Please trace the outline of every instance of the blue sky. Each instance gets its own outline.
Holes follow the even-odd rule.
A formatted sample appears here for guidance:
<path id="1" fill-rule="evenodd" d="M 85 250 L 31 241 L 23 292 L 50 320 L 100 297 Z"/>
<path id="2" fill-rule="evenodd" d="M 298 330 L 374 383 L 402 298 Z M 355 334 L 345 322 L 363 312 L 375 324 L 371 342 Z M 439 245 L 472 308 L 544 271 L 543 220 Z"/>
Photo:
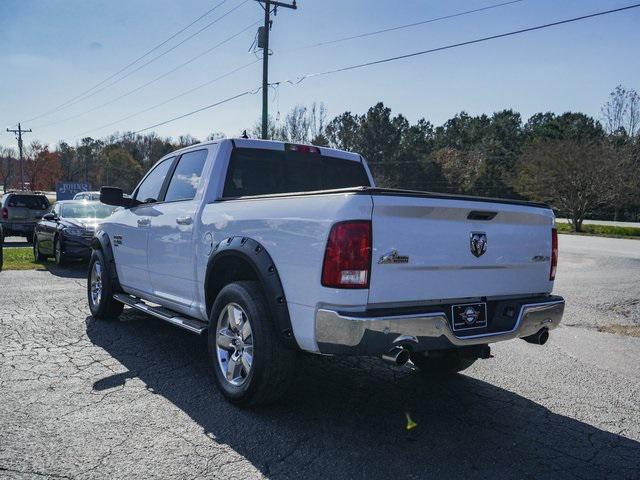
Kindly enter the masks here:
<path id="1" fill-rule="evenodd" d="M 438 125 L 462 109 L 476 115 L 512 107 L 527 117 L 539 111 L 581 111 L 597 117 L 609 92 L 619 83 L 640 91 L 640 64 L 637 51 L 640 44 L 640 8 L 554 28 L 305 81 L 296 86 L 283 85 L 270 93 L 272 114 L 285 113 L 292 105 L 324 101 L 331 117 L 346 110 L 361 113 L 379 100 L 413 121 L 423 117 Z M 221 0 L 1 0 L 0 5 L 0 126 L 4 127 L 46 112 L 95 85 L 201 15 Z M 402 0 L 299 0 L 297 11 L 281 9 L 273 21 L 270 81 L 284 80 L 304 74 L 435 47 L 627 5 L 634 1 L 555 0 L 525 0 L 508 6 L 376 36 L 318 48 L 298 48 L 323 41 L 500 3 L 500 0 Z M 262 10 L 254 0 L 228 0 L 220 7 L 150 57 L 161 52 L 239 4 L 237 10 L 160 59 L 92 97 L 60 111 L 24 124 L 35 131 L 25 138 L 55 144 L 61 139 L 73 143 L 82 136 L 100 137 L 116 131 L 137 130 L 258 86 L 262 75 L 259 62 L 191 94 L 100 131 L 101 126 L 144 109 L 255 60 L 249 49 L 256 31 L 253 26 L 223 46 L 132 95 L 91 112 L 86 112 L 159 76 L 262 18 Z M 235 136 L 259 119 L 261 98 L 254 94 L 155 129 L 161 135 L 175 136 L 188 133 L 201 138 L 216 130 Z M 0 145 L 14 146 L 15 139 L 2 128 Z"/>

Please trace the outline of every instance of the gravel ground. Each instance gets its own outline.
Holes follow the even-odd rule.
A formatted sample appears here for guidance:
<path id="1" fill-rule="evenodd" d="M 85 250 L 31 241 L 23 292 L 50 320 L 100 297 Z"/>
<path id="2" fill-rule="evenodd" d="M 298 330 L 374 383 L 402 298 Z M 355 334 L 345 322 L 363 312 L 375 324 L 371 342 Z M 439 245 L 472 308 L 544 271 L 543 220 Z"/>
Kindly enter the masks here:
<path id="1" fill-rule="evenodd" d="M 494 359 L 480 361 L 463 374 L 441 382 L 426 379 L 409 367 L 391 369 L 376 359 L 301 357 L 296 385 L 281 404 L 256 410 L 242 410 L 225 403 L 209 376 L 205 346 L 200 338 L 129 310 L 116 322 L 94 321 L 87 313 L 83 267 L 44 271 L 0 272 L 0 477 L 5 478 L 309 478 L 640 478 L 640 339 L 598 332 L 595 328 L 608 322 L 637 322 L 638 318 L 613 309 L 640 297 L 638 277 L 639 252 L 618 240 L 602 245 L 593 242 L 610 239 L 561 236 L 561 262 L 557 291 L 568 299 L 566 326 L 555 331 L 544 348 L 516 340 L 493 346 Z M 414 430 L 405 430 L 407 412 L 418 425 Z"/>

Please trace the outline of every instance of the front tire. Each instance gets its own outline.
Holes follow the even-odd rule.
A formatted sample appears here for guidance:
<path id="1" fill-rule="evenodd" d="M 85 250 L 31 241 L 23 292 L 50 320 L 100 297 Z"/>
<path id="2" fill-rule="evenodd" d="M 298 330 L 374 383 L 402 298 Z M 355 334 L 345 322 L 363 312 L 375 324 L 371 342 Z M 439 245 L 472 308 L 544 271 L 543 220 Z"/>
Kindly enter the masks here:
<path id="1" fill-rule="evenodd" d="M 38 237 L 34 235 L 33 242 L 33 249 L 34 261 L 37 263 L 43 262 L 46 258 L 41 252 L 40 249 L 39 242 L 37 238 Z"/>
<path id="2" fill-rule="evenodd" d="M 108 319 L 117 318 L 123 311 L 124 305 L 113 298 L 114 291 L 111 279 L 106 268 L 106 262 L 102 250 L 93 250 L 89 264 L 87 284 L 88 303 L 92 316 L 97 319 Z"/>
<path id="3" fill-rule="evenodd" d="M 60 266 L 64 266 L 67 260 L 63 253 L 62 246 L 62 241 L 60 235 L 56 235 L 54 242 L 54 256 L 56 265 Z"/>
<path id="4" fill-rule="evenodd" d="M 232 403 L 244 406 L 252 406 L 271 403 L 277 400 L 285 393 L 293 378 L 295 371 L 297 353 L 293 350 L 286 348 L 277 336 L 275 326 L 260 284 L 254 281 L 239 281 L 227 285 L 219 293 L 211 310 L 208 334 L 208 349 L 215 380 L 222 393 Z"/>
<path id="5" fill-rule="evenodd" d="M 428 375 L 450 375 L 458 373 L 468 368 L 476 362 L 477 358 L 472 356 L 464 356 L 459 349 L 453 349 L 437 352 L 437 356 L 416 352 L 411 355 L 411 360 L 420 371 Z"/>

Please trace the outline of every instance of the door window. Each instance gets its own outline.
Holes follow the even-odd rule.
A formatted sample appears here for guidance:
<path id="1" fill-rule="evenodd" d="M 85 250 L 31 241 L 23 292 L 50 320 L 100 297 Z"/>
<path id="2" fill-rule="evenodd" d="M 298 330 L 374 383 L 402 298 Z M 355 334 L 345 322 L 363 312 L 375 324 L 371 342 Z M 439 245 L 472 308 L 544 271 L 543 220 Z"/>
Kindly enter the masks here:
<path id="1" fill-rule="evenodd" d="M 138 187 L 135 199 L 141 202 L 149 203 L 158 201 L 165 178 L 175 157 L 173 157 L 163 161 L 154 167 Z"/>
<path id="2" fill-rule="evenodd" d="M 199 185 L 202 172 L 208 151 L 206 150 L 200 150 L 187 153 L 181 156 L 170 182 L 165 197 L 164 201 L 171 201 L 190 200 L 194 198 Z"/>

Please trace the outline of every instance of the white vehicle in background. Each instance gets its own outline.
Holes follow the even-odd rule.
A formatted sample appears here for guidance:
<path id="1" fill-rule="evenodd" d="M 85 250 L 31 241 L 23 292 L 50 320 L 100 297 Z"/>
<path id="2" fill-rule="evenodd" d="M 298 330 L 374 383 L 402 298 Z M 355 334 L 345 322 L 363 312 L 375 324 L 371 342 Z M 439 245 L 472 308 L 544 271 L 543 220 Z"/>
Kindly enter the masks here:
<path id="1" fill-rule="evenodd" d="M 100 199 L 100 192 L 98 191 L 91 191 L 89 192 L 80 192 L 74 195 L 73 200 L 78 200 L 99 201 Z"/>
<path id="2" fill-rule="evenodd" d="M 561 320 L 565 300 L 552 294 L 558 253 L 553 211 L 544 204 L 377 188 L 362 156 L 329 148 L 247 139 L 225 139 L 194 145 L 167 155 L 148 172 L 129 199 L 118 188 L 102 187 L 101 202 L 124 207 L 105 220 L 96 233 L 88 277 L 88 302 L 94 318 L 116 317 L 126 304 L 196 334 L 207 334 L 211 368 L 225 397 L 238 404 L 258 404 L 278 398 L 294 375 L 298 351 L 335 355 L 373 355 L 400 366 L 410 360 L 426 373 L 454 373 L 469 367 L 476 359 L 490 357 L 489 343 L 519 338 L 542 345 Z"/>

